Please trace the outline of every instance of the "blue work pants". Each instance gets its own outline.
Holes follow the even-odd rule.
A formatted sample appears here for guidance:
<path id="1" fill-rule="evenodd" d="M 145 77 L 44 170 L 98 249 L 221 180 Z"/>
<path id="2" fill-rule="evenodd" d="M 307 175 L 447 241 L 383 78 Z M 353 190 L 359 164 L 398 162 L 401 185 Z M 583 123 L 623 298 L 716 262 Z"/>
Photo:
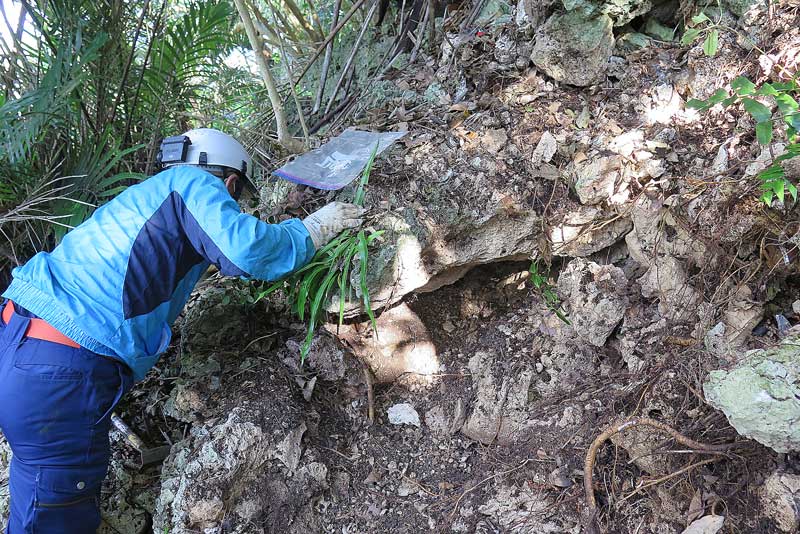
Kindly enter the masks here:
<path id="1" fill-rule="evenodd" d="M 102 482 L 106 475 L 110 456 L 109 437 L 111 412 L 133 382 L 129 368 L 121 362 L 78 348 L 26 337 L 25 332 L 31 319 L 15 312 L 7 325 L 0 318 L 0 427 L 13 452 L 10 470 L 10 514 L 6 534 L 88 534 L 96 531 L 100 523 L 99 495 Z"/>

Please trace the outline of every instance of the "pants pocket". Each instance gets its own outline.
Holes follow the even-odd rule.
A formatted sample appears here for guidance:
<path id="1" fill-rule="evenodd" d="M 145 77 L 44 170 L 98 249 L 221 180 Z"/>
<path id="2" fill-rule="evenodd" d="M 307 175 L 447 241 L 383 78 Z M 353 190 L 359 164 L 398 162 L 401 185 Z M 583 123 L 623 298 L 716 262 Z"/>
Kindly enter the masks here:
<path id="1" fill-rule="evenodd" d="M 129 391 L 133 383 L 132 373 L 126 365 L 105 358 L 103 363 L 104 373 L 111 370 L 109 378 L 98 380 L 97 376 L 93 377 L 93 382 L 94 390 L 92 393 L 96 399 L 95 404 L 97 407 L 97 417 L 94 423 L 94 427 L 102 426 L 110 423 L 111 414 L 127 391 Z"/>
<path id="2" fill-rule="evenodd" d="M 80 366 L 80 360 L 86 357 L 82 354 L 86 349 L 78 349 L 51 342 L 33 339 L 24 339 L 14 354 L 14 370 L 40 380 L 55 381 L 70 381 L 77 382 L 84 379 L 85 375 Z"/>
<path id="3" fill-rule="evenodd" d="M 97 466 L 65 467 L 40 467 L 37 475 L 34 504 L 29 528 L 31 532 L 62 532 L 69 527 L 69 532 L 77 534 L 94 533 L 101 523 L 99 503 L 100 488 L 106 473 L 107 465 Z"/>

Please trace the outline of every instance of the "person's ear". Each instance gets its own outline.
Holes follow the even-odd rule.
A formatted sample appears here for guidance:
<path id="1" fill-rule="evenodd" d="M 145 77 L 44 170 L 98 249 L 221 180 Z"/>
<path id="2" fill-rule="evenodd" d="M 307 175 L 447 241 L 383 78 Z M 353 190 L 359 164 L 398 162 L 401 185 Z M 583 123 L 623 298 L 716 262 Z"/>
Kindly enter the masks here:
<path id="1" fill-rule="evenodd" d="M 238 177 L 236 174 L 230 174 L 224 182 L 229 194 L 233 197 L 235 196 L 236 192 Z"/>

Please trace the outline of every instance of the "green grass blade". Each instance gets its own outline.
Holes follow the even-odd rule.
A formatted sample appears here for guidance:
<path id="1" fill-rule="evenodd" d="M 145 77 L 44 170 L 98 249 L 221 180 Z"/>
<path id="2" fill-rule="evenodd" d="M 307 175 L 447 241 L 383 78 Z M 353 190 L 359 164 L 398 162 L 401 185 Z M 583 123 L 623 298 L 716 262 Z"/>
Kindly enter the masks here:
<path id="1" fill-rule="evenodd" d="M 298 297 L 296 304 L 296 312 L 301 322 L 305 317 L 305 310 L 308 299 L 308 295 L 314 293 L 314 287 L 315 283 L 321 274 L 325 273 L 328 269 L 328 265 L 322 265 L 303 278 L 302 282 L 299 285 Z"/>
<path id="2" fill-rule="evenodd" d="M 366 312 L 369 317 L 376 336 L 377 338 L 377 331 L 375 315 L 371 307 L 371 303 L 367 281 L 368 246 L 365 233 L 363 230 L 358 233 L 358 244 L 360 263 L 360 287 L 362 294 L 362 298 Z"/>
<path id="3" fill-rule="evenodd" d="M 263 298 L 267 297 L 278 289 L 284 286 L 284 282 L 285 281 L 281 280 L 274 283 L 265 290 L 259 293 L 254 302 L 254 303 L 259 301 Z"/>
<path id="4" fill-rule="evenodd" d="M 379 231 L 375 231 L 370 234 L 367 238 L 367 244 L 370 245 L 377 239 L 382 236 L 385 232 L 386 231 L 383 230 Z"/>
<path id="5" fill-rule="evenodd" d="M 349 236 L 349 230 L 346 230 L 327 244 L 317 251 L 314 259 L 321 258 L 331 250 L 338 246 L 341 242 Z"/>
<path id="6" fill-rule="evenodd" d="M 345 297 L 346 290 L 350 283 L 349 280 L 349 276 L 352 260 L 358 249 L 358 241 L 354 239 L 351 245 L 344 257 L 344 261 L 339 279 L 339 290 L 340 294 L 339 311 L 339 316 L 338 325 L 342 326 L 344 317 Z"/>
<path id="7" fill-rule="evenodd" d="M 301 350 L 301 365 L 304 361 L 310 348 L 317 322 L 319 312 L 328 294 L 330 288 L 336 276 L 337 272 L 334 268 L 328 271 L 328 273 L 322 283 L 316 292 L 310 308 L 310 312 L 308 324 L 308 331 Z"/>
<path id="8" fill-rule="evenodd" d="M 361 206 L 363 206 L 366 190 L 366 185 L 368 184 L 372 166 L 378 151 L 379 143 L 376 142 L 376 144 L 368 160 L 362 175 L 359 186 L 357 189 L 354 200 L 354 204 Z"/>

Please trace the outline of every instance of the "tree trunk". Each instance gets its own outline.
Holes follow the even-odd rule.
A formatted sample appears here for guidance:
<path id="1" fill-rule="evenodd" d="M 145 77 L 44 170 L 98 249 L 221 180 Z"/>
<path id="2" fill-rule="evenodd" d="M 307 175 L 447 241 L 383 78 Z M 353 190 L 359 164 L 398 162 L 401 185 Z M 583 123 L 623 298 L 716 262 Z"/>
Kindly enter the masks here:
<path id="1" fill-rule="evenodd" d="M 257 64 L 262 75 L 275 116 L 278 141 L 283 147 L 292 152 L 299 152 L 303 146 L 301 142 L 291 137 L 288 130 L 285 114 L 281 98 L 277 90 L 275 82 L 264 54 L 260 39 L 256 31 L 249 12 L 243 0 L 233 0 L 236 6 L 241 18 L 256 58 Z"/>

